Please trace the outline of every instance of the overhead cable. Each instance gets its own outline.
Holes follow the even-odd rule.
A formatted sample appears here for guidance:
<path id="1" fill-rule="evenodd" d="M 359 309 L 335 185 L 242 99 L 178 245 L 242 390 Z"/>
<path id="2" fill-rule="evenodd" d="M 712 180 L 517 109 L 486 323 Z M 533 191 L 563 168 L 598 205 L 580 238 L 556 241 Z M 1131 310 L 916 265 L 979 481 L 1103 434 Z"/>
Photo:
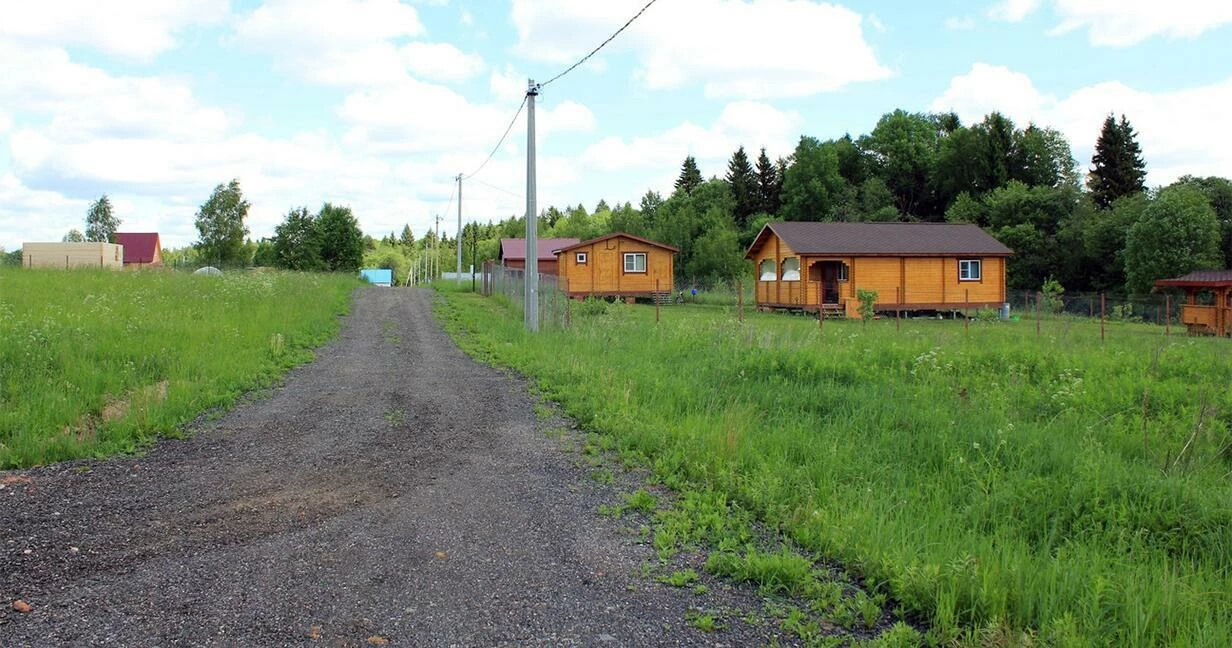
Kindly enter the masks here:
<path id="1" fill-rule="evenodd" d="M 497 143 L 482 164 L 473 172 L 464 176 L 463 179 L 469 179 L 481 172 L 486 165 L 494 156 L 508 136 L 526 104 L 526 97 L 524 96 L 521 104 L 515 113 L 509 124 Z"/>
<path id="2" fill-rule="evenodd" d="M 614 39 L 627 28 L 645 12 L 652 5 L 658 0 L 650 0 L 630 19 L 597 47 L 571 66 L 547 81 L 538 85 L 538 88 L 543 88 L 572 71 L 576 68 L 584 63 Z"/>

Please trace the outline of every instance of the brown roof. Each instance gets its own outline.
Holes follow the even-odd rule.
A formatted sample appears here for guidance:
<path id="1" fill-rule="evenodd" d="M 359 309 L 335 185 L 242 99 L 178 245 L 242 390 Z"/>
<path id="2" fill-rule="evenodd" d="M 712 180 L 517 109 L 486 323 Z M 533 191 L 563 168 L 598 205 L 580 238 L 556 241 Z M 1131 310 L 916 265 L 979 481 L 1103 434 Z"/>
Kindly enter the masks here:
<path id="1" fill-rule="evenodd" d="M 679 249 L 675 247 L 648 239 L 621 232 L 616 232 L 585 241 L 576 242 L 567 246 L 563 246 L 553 249 L 555 253 L 565 252 L 571 249 L 590 245 L 599 242 L 613 238 L 621 237 L 626 238 L 646 244 L 668 250 L 674 253 L 678 253 Z"/>
<path id="2" fill-rule="evenodd" d="M 115 242 L 123 246 L 124 264 L 145 263 L 153 263 L 160 247 L 159 233 L 117 233 L 115 235 Z"/>
<path id="3" fill-rule="evenodd" d="M 1155 286 L 1160 287 L 1225 287 L 1232 286 L 1232 270 L 1202 270 L 1192 272 L 1180 277 L 1155 281 Z"/>
<path id="4" fill-rule="evenodd" d="M 866 223 L 830 222 L 772 222 L 764 227 L 746 253 L 748 259 L 768 240 L 768 232 L 773 232 L 797 254 L 825 254 L 855 256 L 927 256 L 950 255 L 1011 256 L 1013 252 L 975 224 L 961 223 L 913 223 L 891 222 Z"/>
<path id="5" fill-rule="evenodd" d="M 549 261 L 555 261 L 555 256 L 553 251 L 559 248 L 579 243 L 579 239 L 573 238 L 542 238 L 537 240 L 538 260 Z M 526 260 L 526 242 L 524 238 L 502 238 L 500 260 Z"/>

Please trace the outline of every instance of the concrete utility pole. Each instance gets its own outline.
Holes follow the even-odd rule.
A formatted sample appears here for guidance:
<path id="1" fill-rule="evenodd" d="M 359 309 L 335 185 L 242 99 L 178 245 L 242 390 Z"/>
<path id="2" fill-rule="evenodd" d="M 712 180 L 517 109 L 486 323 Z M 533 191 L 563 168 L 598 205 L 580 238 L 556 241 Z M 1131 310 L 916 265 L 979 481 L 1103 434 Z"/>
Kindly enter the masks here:
<path id="1" fill-rule="evenodd" d="M 524 304 L 524 317 L 526 327 L 532 332 L 537 332 L 539 328 L 538 293 L 536 176 L 535 127 L 535 99 L 540 89 L 532 79 L 528 79 L 527 102 L 527 181 L 526 236 Z"/>
<path id="2" fill-rule="evenodd" d="M 435 221 L 436 235 L 434 243 L 434 250 L 432 262 L 433 266 L 431 275 L 431 279 L 434 280 L 438 277 L 440 270 L 440 259 L 439 255 L 441 238 L 440 237 L 440 224 L 443 219 L 440 215 L 435 215 Z"/>
<path id="3" fill-rule="evenodd" d="M 461 173 L 457 176 L 458 188 L 457 186 L 458 195 L 458 222 L 456 248 L 457 267 L 456 274 L 456 280 L 459 288 L 462 284 L 461 270 L 462 266 L 462 242 L 461 238 L 462 226 L 462 181 L 463 177 Z"/>

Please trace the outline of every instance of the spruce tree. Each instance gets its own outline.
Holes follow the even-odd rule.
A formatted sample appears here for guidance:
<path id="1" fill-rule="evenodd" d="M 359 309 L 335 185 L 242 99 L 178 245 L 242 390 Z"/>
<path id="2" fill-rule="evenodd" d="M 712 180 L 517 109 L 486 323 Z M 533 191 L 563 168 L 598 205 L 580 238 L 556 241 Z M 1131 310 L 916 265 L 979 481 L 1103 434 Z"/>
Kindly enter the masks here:
<path id="1" fill-rule="evenodd" d="M 703 182 L 703 179 L 697 166 L 695 158 L 691 156 L 687 156 L 682 166 L 681 174 L 675 184 L 675 188 L 678 192 L 682 190 L 687 194 Z"/>
<path id="2" fill-rule="evenodd" d="M 726 180 L 732 192 L 735 204 L 734 213 L 735 225 L 742 230 L 747 224 L 751 215 L 756 212 L 759 202 L 759 192 L 758 179 L 743 147 L 742 145 L 733 154 L 729 164 Z"/>
<path id="3" fill-rule="evenodd" d="M 1104 123 L 1096 145 L 1087 182 L 1095 204 L 1101 208 L 1109 208 L 1117 198 L 1145 191 L 1145 164 L 1133 129 L 1126 117 L 1122 114 L 1119 124 L 1110 113 Z"/>
<path id="4" fill-rule="evenodd" d="M 757 212 L 774 215 L 778 212 L 780 203 L 781 181 L 778 168 L 769 159 L 763 146 L 760 152 L 756 168 L 758 191 L 758 203 Z"/>

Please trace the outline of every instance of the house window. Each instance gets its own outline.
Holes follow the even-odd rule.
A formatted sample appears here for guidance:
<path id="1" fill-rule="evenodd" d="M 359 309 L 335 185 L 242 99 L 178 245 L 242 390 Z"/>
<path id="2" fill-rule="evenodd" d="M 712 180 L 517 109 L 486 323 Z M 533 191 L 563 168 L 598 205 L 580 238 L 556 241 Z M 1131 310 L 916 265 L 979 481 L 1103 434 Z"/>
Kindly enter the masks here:
<path id="1" fill-rule="evenodd" d="M 627 273 L 646 273 L 646 253 L 624 253 L 624 271 Z"/>
<path id="2" fill-rule="evenodd" d="M 982 279 L 981 268 L 981 261 L 973 259 L 971 260 L 959 260 L 959 281 L 979 281 Z"/>
<path id="3" fill-rule="evenodd" d="M 837 277 L 837 281 L 844 282 L 848 281 L 849 275 L 849 266 L 844 263 L 840 263 L 838 270 Z"/>
<path id="4" fill-rule="evenodd" d="M 587 264 L 587 252 L 577 252 L 576 255 L 576 263 L 579 265 L 583 265 Z"/>
<path id="5" fill-rule="evenodd" d="M 774 260 L 769 258 L 761 260 L 759 267 L 759 281 L 775 281 L 777 278 L 776 265 Z"/>
<path id="6" fill-rule="evenodd" d="M 798 258 L 791 257 L 783 260 L 782 265 L 782 281 L 800 281 L 800 263 Z"/>

